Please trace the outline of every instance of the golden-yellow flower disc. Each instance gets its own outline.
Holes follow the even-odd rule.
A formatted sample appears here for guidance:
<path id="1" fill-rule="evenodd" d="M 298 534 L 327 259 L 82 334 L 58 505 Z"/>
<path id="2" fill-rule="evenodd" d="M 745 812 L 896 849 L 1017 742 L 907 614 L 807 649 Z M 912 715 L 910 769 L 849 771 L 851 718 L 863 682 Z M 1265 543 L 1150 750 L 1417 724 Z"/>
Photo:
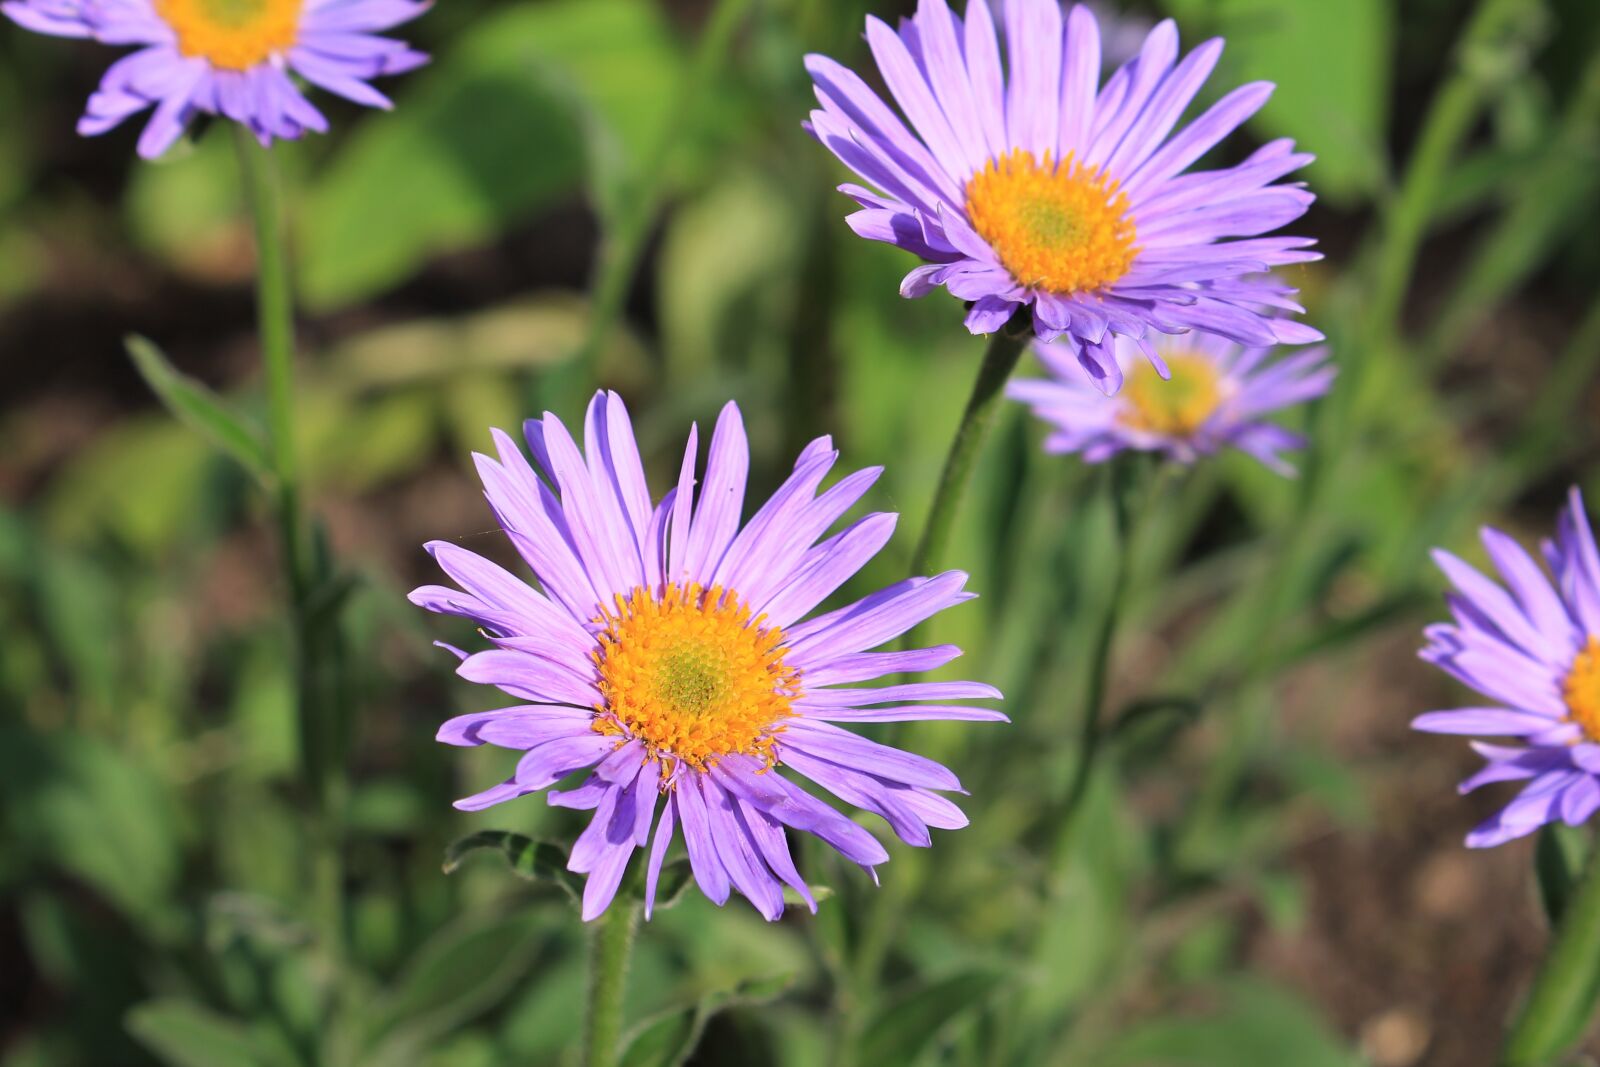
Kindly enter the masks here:
<path id="1" fill-rule="evenodd" d="M 595 657 L 603 697 L 595 727 L 602 732 L 626 733 L 643 741 L 653 757 L 681 760 L 701 771 L 723 755 L 749 754 L 773 762 L 772 743 L 799 692 L 800 674 L 784 664 L 783 632 L 777 627 L 767 627 L 730 590 L 668 584 L 659 598 L 643 587 L 616 599 L 616 612 L 607 612 Z"/>
<path id="2" fill-rule="evenodd" d="M 1078 165 L 1070 155 L 1057 164 L 1048 151 L 1040 161 L 1031 151 L 1016 149 L 972 176 L 966 184 L 966 211 L 975 231 L 992 247 L 1010 274 L 1024 287 L 1065 295 L 1103 288 L 1124 277 L 1136 255 L 1134 223 L 1128 214 L 1129 202 L 1117 184 L 1097 168 Z"/>
<path id="3" fill-rule="evenodd" d="M 1581 726 L 1588 740 L 1600 742 L 1600 637 L 1591 635 L 1576 657 L 1563 683 L 1563 695 L 1571 720 Z"/>
<path id="4" fill-rule="evenodd" d="M 1125 404 L 1118 420 L 1127 428 L 1167 437 L 1184 437 L 1193 435 L 1213 413 L 1222 397 L 1219 371 L 1209 360 L 1197 355 L 1179 353 L 1167 356 L 1166 360 L 1171 377 L 1164 380 L 1150 363 L 1140 360 L 1129 372 L 1120 398 Z"/>
<path id="5" fill-rule="evenodd" d="M 217 68 L 240 71 L 247 70 L 292 47 L 296 41 L 304 0 L 156 0 L 156 11 L 177 35 L 179 52 L 187 56 L 204 58 Z"/>

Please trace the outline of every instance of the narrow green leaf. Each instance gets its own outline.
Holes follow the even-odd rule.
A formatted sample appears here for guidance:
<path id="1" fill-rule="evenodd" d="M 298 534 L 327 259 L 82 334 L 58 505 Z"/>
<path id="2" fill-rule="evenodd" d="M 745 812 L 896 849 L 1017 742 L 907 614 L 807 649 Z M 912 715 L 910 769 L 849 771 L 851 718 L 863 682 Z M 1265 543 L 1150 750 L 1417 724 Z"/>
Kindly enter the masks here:
<path id="1" fill-rule="evenodd" d="M 1535 870 L 1540 896 L 1549 924 L 1553 928 L 1559 923 L 1583 867 L 1588 845 L 1583 830 L 1552 822 L 1539 832 L 1535 857 Z"/>
<path id="2" fill-rule="evenodd" d="M 195 1002 L 176 998 L 147 1001 L 129 1011 L 126 1025 L 132 1036 L 164 1062 L 175 1067 L 274 1067 L 273 1061 L 266 1057 L 243 1025 Z"/>
<path id="3" fill-rule="evenodd" d="M 918 983 L 886 1004 L 868 1024 L 859 1053 L 859 1063 L 914 1063 L 951 1021 L 968 1009 L 981 1006 L 1001 987 L 1004 978 L 995 971 L 962 971 L 927 983 Z"/>
<path id="4" fill-rule="evenodd" d="M 549 842 L 537 841 L 524 835 L 505 831 L 480 831 L 456 841 L 447 848 L 443 868 L 446 874 L 453 873 L 471 853 L 484 850 L 496 851 L 502 855 L 514 873 L 527 880 L 561 887 L 575 904 L 582 899 L 583 883 L 579 877 L 566 869 L 566 856 L 559 847 Z"/>
<path id="5" fill-rule="evenodd" d="M 176 418 L 198 432 L 238 462 L 260 482 L 270 479 L 270 460 L 263 433 L 241 414 L 231 409 L 227 402 L 202 384 L 178 371 L 156 345 L 143 337 L 132 335 L 125 339 L 127 350 L 141 376 L 160 400 Z"/>
<path id="6" fill-rule="evenodd" d="M 619 1061 L 620 1067 L 681 1067 L 694 1052 L 709 1021 L 720 1012 L 736 1006 L 767 1004 L 782 996 L 793 984 L 795 975 L 784 975 L 747 980 L 734 986 L 709 993 L 690 1006 L 664 1012 L 640 1023 L 624 1041 L 625 1050 Z"/>
<path id="7" fill-rule="evenodd" d="M 484 918 L 469 915 L 449 925 L 423 945 L 376 1011 L 372 1033 L 377 1042 L 369 1061 L 374 1064 L 395 1063 L 409 1050 L 424 1048 L 500 1002 L 528 970 L 543 932 L 534 913 L 524 910 L 513 915 Z"/>

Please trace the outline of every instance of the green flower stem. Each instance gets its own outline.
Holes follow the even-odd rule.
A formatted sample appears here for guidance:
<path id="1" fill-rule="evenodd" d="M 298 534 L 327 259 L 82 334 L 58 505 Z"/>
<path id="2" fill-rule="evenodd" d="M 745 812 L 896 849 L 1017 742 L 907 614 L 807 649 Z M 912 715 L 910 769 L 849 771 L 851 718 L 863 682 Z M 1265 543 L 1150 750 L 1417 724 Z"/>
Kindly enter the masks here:
<path id="1" fill-rule="evenodd" d="M 614 1067 L 617 1061 L 623 1022 L 623 1005 L 628 965 L 639 921 L 640 905 L 631 892 L 623 890 L 601 916 L 595 920 L 589 935 L 589 966 L 583 1061 L 584 1067 Z"/>
<path id="2" fill-rule="evenodd" d="M 1592 847 L 1590 861 L 1563 913 L 1547 955 L 1521 1011 L 1512 1026 L 1506 1042 L 1504 1060 L 1506 1067 L 1537 1067 L 1553 1062 L 1582 1035 L 1600 993 L 1600 846 Z"/>
<path id="3" fill-rule="evenodd" d="M 335 812 L 342 785 L 342 762 L 334 753 L 341 708 L 322 698 L 332 664 L 317 661 L 325 645 L 308 614 L 318 583 L 318 567 L 302 514 L 294 429 L 294 311 L 283 217 L 281 181 L 272 152 L 262 149 L 242 126 L 235 130 L 243 184 L 253 221 L 257 258 L 257 318 L 267 398 L 267 426 L 284 576 L 287 588 L 301 753 L 301 769 L 311 806 L 310 859 L 312 893 L 322 944 L 335 960 L 341 955 L 343 938 L 342 851 Z"/>
<path id="4" fill-rule="evenodd" d="M 963 415 L 948 452 L 932 505 L 912 561 L 911 574 L 924 577 L 941 564 L 966 487 L 970 480 L 977 455 L 1002 396 L 1004 386 L 1016 366 L 1032 332 L 1027 323 L 1028 309 L 1022 309 L 1008 324 L 991 336 Z"/>

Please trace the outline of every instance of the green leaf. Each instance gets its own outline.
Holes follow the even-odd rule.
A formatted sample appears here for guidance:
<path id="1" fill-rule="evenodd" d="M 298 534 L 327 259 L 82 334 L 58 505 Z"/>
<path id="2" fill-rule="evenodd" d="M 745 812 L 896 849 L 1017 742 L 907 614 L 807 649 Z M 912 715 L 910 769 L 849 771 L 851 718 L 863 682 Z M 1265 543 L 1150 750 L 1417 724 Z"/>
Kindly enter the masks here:
<path id="1" fill-rule="evenodd" d="M 309 303 L 328 308 L 358 301 L 406 279 L 430 256 L 483 242 L 580 188 L 587 164 L 585 124 L 598 124 L 625 149 L 639 145 L 666 120 L 684 59 L 657 5 L 640 0 L 557 0 L 549 3 L 506 5 L 473 23 L 431 69 L 411 80 L 402 105 L 391 117 L 360 127 L 309 196 L 300 233 L 302 289 Z"/>
<path id="2" fill-rule="evenodd" d="M 173 920 L 173 888 L 179 869 L 178 812 L 166 784 L 148 767 L 91 736 L 61 732 L 38 737 L 20 726 L 0 727 L 0 825 L 6 830 L 6 840 L 79 879 L 159 937 Z"/>
<path id="3" fill-rule="evenodd" d="M 403 1062 L 479 1014 L 495 1006 L 528 971 L 544 933 L 538 915 L 525 910 L 511 916 L 465 916 L 444 928 L 423 945 L 377 1010 L 371 1032 L 378 1040 L 369 1059 L 374 1064 Z"/>
<path id="4" fill-rule="evenodd" d="M 473 852 L 488 850 L 498 852 L 518 876 L 530 881 L 559 886 L 575 905 L 582 900 L 583 880 L 566 869 L 567 856 L 559 846 L 508 831 L 481 831 L 455 841 L 447 848 L 443 868 L 446 874 L 454 873 Z"/>
<path id="5" fill-rule="evenodd" d="M 1345 1067 L 1358 1067 L 1361 1061 L 1337 1039 L 1305 1003 L 1280 989 L 1258 981 L 1240 981 L 1226 986 L 1222 1007 L 1206 1017 L 1157 1019 L 1130 1027 L 1087 1060 L 1099 1067 Z"/>
<path id="6" fill-rule="evenodd" d="M 153 1054 L 172 1067 L 277 1067 L 282 1061 L 271 1055 L 243 1024 L 220 1015 L 196 1002 L 177 998 L 164 998 L 140 1004 L 129 1012 L 126 1025 L 130 1033 Z"/>
<path id="7" fill-rule="evenodd" d="M 793 974 L 744 981 L 730 988 L 709 993 L 691 1006 L 665 1012 L 638 1025 L 624 1041 L 624 1051 L 619 1061 L 620 1067 L 681 1067 L 693 1053 L 710 1019 L 720 1012 L 735 1006 L 767 1004 L 782 996 L 794 984 Z"/>
<path id="8" fill-rule="evenodd" d="M 868 1023 L 859 1054 L 860 1062 L 906 1064 L 914 1062 L 951 1022 L 967 1010 L 982 1005 L 1002 987 L 1004 980 L 1000 973 L 984 970 L 969 970 L 928 982 L 918 982 L 892 999 Z"/>
<path id="9" fill-rule="evenodd" d="M 1228 42 L 1223 64 L 1234 82 L 1258 79 L 1276 83 L 1276 91 L 1252 122 L 1266 135 L 1295 137 L 1318 158 L 1303 173 L 1321 197 L 1347 203 L 1369 196 L 1383 182 L 1394 33 L 1394 6 L 1387 0 L 1344 0 L 1338 3 L 1307 3 L 1302 0 L 1221 0 L 1214 6 L 1215 28 Z"/>
<path id="10" fill-rule="evenodd" d="M 129 353 L 145 382 L 174 416 L 201 434 L 237 461 L 259 481 L 265 482 L 269 478 L 271 465 L 265 437 L 259 429 L 203 384 L 183 374 L 173 367 L 158 347 L 143 337 L 132 335 L 124 341 Z"/>
<path id="11" fill-rule="evenodd" d="M 1542 828 L 1538 836 L 1535 858 L 1535 871 L 1542 905 L 1552 929 L 1558 924 L 1578 879 L 1582 873 L 1589 845 L 1584 829 L 1551 822 Z"/>

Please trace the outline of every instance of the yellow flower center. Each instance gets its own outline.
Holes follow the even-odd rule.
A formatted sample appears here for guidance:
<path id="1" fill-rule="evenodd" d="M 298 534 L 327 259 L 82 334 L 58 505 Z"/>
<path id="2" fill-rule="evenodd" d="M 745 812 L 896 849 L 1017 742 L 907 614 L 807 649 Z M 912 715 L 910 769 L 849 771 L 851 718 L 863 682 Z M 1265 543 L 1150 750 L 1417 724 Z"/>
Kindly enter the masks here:
<path id="1" fill-rule="evenodd" d="M 1600 636 L 1590 635 L 1583 649 L 1576 656 L 1563 684 L 1563 692 L 1570 719 L 1580 725 L 1589 741 L 1600 742 Z"/>
<path id="2" fill-rule="evenodd" d="M 1143 359 L 1129 372 L 1120 395 L 1125 403 L 1118 420 L 1127 428 L 1167 437 L 1185 437 L 1193 435 L 1217 407 L 1222 393 L 1219 373 L 1213 363 L 1199 356 L 1188 353 L 1165 356 L 1171 375 L 1170 379 L 1162 379 L 1153 366 Z"/>
<path id="3" fill-rule="evenodd" d="M 652 757 L 681 760 L 700 771 L 724 755 L 745 754 L 773 762 L 772 744 L 799 691 L 800 671 L 784 665 L 783 631 L 766 626 L 730 590 L 668 584 L 659 599 L 643 588 L 636 588 L 628 598 L 616 597 L 616 611 L 604 613 L 600 649 L 594 653 L 604 699 L 594 728 L 601 733 L 626 733 L 643 741 Z"/>
<path id="4" fill-rule="evenodd" d="M 973 175 L 966 185 L 966 211 L 975 231 L 993 248 L 1008 271 L 1022 286 L 1065 295 L 1108 287 L 1126 274 L 1136 253 L 1134 223 L 1128 215 L 1129 200 L 1098 168 L 1079 166 L 1071 156 L 1056 164 L 1048 151 L 1041 162 L 1028 150 L 1017 149 Z"/>
<path id="5" fill-rule="evenodd" d="M 292 47 L 296 40 L 304 0 L 155 0 L 156 11 L 177 35 L 179 51 L 184 55 L 206 58 L 214 67 L 238 71 L 247 70 Z"/>

